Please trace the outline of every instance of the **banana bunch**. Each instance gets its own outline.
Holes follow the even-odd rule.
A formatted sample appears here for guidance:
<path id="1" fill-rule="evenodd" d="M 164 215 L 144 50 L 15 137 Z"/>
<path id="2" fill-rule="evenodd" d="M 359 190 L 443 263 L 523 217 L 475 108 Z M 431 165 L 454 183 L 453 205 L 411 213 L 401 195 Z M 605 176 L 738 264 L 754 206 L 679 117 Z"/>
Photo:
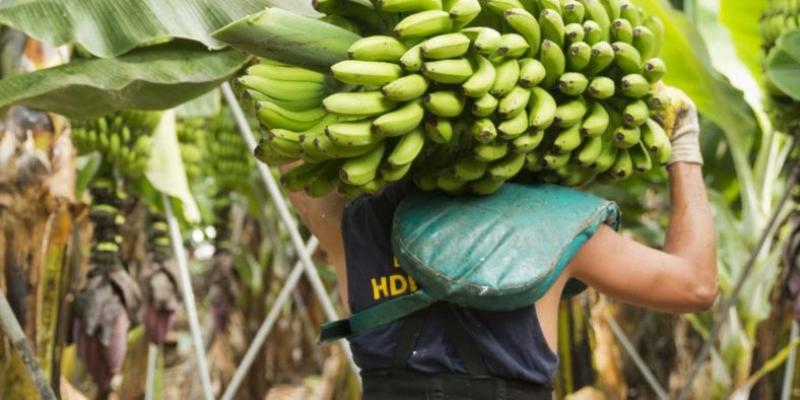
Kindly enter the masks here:
<path id="1" fill-rule="evenodd" d="M 382 22 L 392 15 L 399 21 L 390 28 L 354 42 L 348 51 L 349 59 L 330 66 L 337 87 L 321 73 L 266 60 L 250 67 L 239 81 L 244 103 L 249 104 L 266 131 L 255 154 L 260 160 L 276 166 L 303 159 L 304 163 L 285 174 L 282 182 L 290 191 L 304 190 L 313 196 L 322 196 L 335 189 L 348 196 L 376 192 L 389 183 L 411 178 L 422 190 L 442 190 L 449 193 L 492 194 L 511 178 L 581 186 L 598 178 L 608 181 L 623 179 L 668 161 L 671 146 L 665 130 L 652 117 L 666 108 L 670 100 L 653 89 L 667 71 L 664 61 L 658 57 L 665 32 L 662 22 L 626 0 L 373 0 L 371 5 L 360 4 Z M 319 1 L 315 4 L 356 4 L 359 0 Z M 340 12 L 337 17 L 352 18 Z"/>
<path id="2" fill-rule="evenodd" d="M 71 134 L 80 154 L 85 154 L 97 151 L 104 156 L 103 158 L 129 176 L 136 177 L 144 174 L 151 150 L 151 142 L 152 130 L 160 123 L 161 112 L 130 110 L 125 110 L 94 120 L 73 120 Z"/>
<path id="3" fill-rule="evenodd" d="M 783 33 L 800 28 L 800 2 L 793 0 L 770 0 L 761 19 L 761 27 L 763 58 L 766 59 L 771 53 L 777 41 Z M 786 133 L 795 132 L 800 132 L 800 120 L 798 116 L 800 112 L 800 104 L 778 88 L 765 76 L 764 86 L 768 95 L 765 104 L 767 112 L 776 128 Z"/>
<path id="4" fill-rule="evenodd" d="M 90 218 L 94 224 L 94 241 L 92 245 L 91 256 L 92 261 L 97 264 L 114 265 L 119 262 L 119 251 L 123 240 L 119 230 L 125 222 L 125 218 L 121 210 L 124 206 L 128 196 L 118 185 L 114 177 L 109 174 L 105 174 L 94 179 L 89 188 L 93 198 L 92 204 L 89 213 Z"/>
<path id="5" fill-rule="evenodd" d="M 205 131 L 205 121 L 200 118 L 193 118 L 178 121 L 176 124 L 176 131 L 180 149 L 181 157 L 188 180 L 192 182 L 202 176 L 203 164 L 203 154 Z"/>
<path id="6" fill-rule="evenodd" d="M 229 111 L 225 110 L 218 116 L 210 120 L 207 127 L 210 140 L 206 141 L 205 148 L 208 153 L 208 159 L 213 169 L 213 175 L 217 191 L 221 193 L 236 191 L 246 193 L 249 187 L 249 177 L 253 167 L 251 159 L 247 154 L 249 150 L 243 140 Z"/>

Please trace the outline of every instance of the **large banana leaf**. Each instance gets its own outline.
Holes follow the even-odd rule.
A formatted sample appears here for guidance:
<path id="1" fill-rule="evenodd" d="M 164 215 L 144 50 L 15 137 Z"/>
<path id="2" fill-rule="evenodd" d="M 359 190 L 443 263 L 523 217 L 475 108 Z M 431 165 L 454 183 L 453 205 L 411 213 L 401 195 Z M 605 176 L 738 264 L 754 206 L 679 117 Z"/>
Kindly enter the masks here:
<path id="1" fill-rule="evenodd" d="M 310 68 L 327 69 L 330 65 L 347 58 L 347 51 L 351 44 L 359 39 L 358 35 L 342 28 L 319 20 L 302 16 L 277 8 L 269 8 L 261 12 L 248 16 L 213 33 L 214 37 L 236 48 L 252 54 Z"/>
<path id="2" fill-rule="evenodd" d="M 54 45 L 77 43 L 94 55 L 106 58 L 123 54 L 134 48 L 171 38 L 183 38 L 200 42 L 212 49 L 219 49 L 225 46 L 211 37 L 209 33 L 231 22 L 270 6 L 284 7 L 298 13 L 310 14 L 314 13 L 309 1 L 286 0 L 93 0 L 0 0 L 0 23 L 25 32 L 35 38 Z"/>
<path id="3" fill-rule="evenodd" d="M 765 68 L 765 73 L 770 82 L 787 95 L 800 102 L 800 30 L 788 31 L 780 37 L 775 46 L 770 52 Z"/>
<path id="4" fill-rule="evenodd" d="M 739 56 L 756 79 L 760 79 L 761 75 L 761 37 L 759 25 L 760 18 L 769 0 L 721 0 L 720 11 L 720 19 L 726 26 L 733 37 L 733 43 L 737 50 Z"/>
<path id="5" fill-rule="evenodd" d="M 196 42 L 178 41 L 137 50 L 117 58 L 80 60 L 61 66 L 13 76 L 0 81 L 0 113 L 9 106 L 17 104 L 50 111 L 76 118 L 92 118 L 101 116 L 120 109 L 168 109 L 196 97 L 214 88 L 239 70 L 250 57 L 232 49 L 212 52 Z"/>

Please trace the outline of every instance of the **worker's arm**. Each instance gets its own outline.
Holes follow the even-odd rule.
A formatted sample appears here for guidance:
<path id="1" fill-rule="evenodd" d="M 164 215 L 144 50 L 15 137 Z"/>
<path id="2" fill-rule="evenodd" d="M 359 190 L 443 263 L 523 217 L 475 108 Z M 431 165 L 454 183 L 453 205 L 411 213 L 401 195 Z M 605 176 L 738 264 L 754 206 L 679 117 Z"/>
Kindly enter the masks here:
<path id="1" fill-rule="evenodd" d="M 604 225 L 587 243 L 575 257 L 569 267 L 568 273 L 609 296 L 631 303 L 671 312 L 691 312 L 709 308 L 715 300 L 717 292 L 716 240 L 713 220 L 702 176 L 702 164 L 697 137 L 699 133 L 694 107 L 689 103 L 690 112 L 677 123 L 673 139 L 674 153 L 668 167 L 670 181 L 671 203 L 670 221 L 663 250 L 652 249 L 623 236 Z"/>
<path id="2" fill-rule="evenodd" d="M 288 197 L 294 206 L 302 221 L 319 240 L 320 246 L 326 253 L 327 261 L 336 268 L 339 291 L 344 304 L 347 305 L 347 280 L 344 248 L 341 231 L 342 214 L 347 201 L 335 191 L 323 198 L 311 198 L 301 191 L 299 192 L 289 193 Z M 290 167 L 284 166 L 279 168 L 282 173 L 286 172 Z"/>

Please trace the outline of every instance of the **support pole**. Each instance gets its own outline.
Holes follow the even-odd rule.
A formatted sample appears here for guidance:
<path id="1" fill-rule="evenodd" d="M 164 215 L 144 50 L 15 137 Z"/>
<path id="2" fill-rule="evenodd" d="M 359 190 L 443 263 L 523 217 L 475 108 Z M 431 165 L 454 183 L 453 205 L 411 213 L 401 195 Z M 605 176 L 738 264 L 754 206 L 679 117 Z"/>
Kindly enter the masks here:
<path id="1" fill-rule="evenodd" d="M 176 262 L 178 266 L 180 287 L 184 303 L 187 313 L 187 317 L 190 327 L 198 372 L 202 387 L 205 400 L 213 400 L 214 396 L 208 367 L 206 357 L 205 348 L 200 327 L 187 259 L 178 223 L 176 219 L 168 195 L 161 194 L 164 205 L 166 218 L 169 226 L 170 235 Z"/>
<path id="2" fill-rule="evenodd" d="M 29 345 L 23 331 L 16 318 L 11 307 L 6 298 L 4 293 L 0 292 L 0 324 L 3 330 L 10 340 L 14 349 L 16 350 L 25 367 L 29 377 L 38 391 L 40 398 L 46 400 L 56 400 L 56 396 L 42 372 L 40 368 L 35 355 Z"/>
<path id="3" fill-rule="evenodd" d="M 232 400 L 254 361 L 272 329 L 283 307 L 289 300 L 292 293 L 295 289 L 304 271 L 302 262 L 298 261 L 295 265 L 284 283 L 275 301 L 271 306 L 269 311 L 265 319 L 261 325 L 226 389 L 221 399 L 224 400 Z M 305 247 L 310 251 L 314 251 L 318 245 L 318 239 L 312 238 Z"/>
<path id="4" fill-rule="evenodd" d="M 148 355 L 147 364 L 146 379 L 145 400 L 153 400 L 155 392 L 155 386 L 156 370 L 158 358 L 158 347 L 156 344 L 150 343 L 148 347 Z"/>
<path id="5" fill-rule="evenodd" d="M 797 349 L 795 346 L 791 351 L 786 361 L 781 394 L 781 400 L 790 400 L 792 392 L 793 380 L 797 355 Z M 800 329 L 798 328 L 798 324 L 795 320 L 792 324 L 789 343 L 793 343 L 798 337 Z"/>
<path id="6" fill-rule="evenodd" d="M 255 160 L 255 164 L 264 182 L 276 209 L 281 219 L 288 231 L 293 244 L 305 270 L 306 276 L 316 296 L 322 307 L 326 317 L 330 321 L 338 320 L 338 316 L 321 279 L 311 259 L 311 254 L 305 247 L 296 222 L 291 214 L 281 191 L 268 166 L 259 160 Z M 247 120 L 228 82 L 222 85 L 223 95 L 233 114 L 241 134 L 250 151 L 251 157 L 257 145 Z M 340 340 L 338 343 L 348 358 L 351 368 L 358 378 L 358 369 L 354 362 L 349 346 L 345 340 Z"/>

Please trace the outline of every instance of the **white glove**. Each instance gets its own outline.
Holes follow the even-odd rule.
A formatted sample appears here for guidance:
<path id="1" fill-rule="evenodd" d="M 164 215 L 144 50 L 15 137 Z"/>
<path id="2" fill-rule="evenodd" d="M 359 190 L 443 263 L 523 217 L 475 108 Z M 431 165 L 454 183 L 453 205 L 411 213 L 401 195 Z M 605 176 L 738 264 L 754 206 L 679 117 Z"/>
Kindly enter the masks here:
<path id="1" fill-rule="evenodd" d="M 673 87 L 666 87 L 663 89 L 673 101 L 666 113 L 670 113 L 674 115 L 674 122 L 672 126 L 670 138 L 672 149 L 671 155 L 668 165 L 679 162 L 693 163 L 703 165 L 703 160 L 699 143 L 700 129 L 696 107 L 693 101 L 682 91 Z"/>

